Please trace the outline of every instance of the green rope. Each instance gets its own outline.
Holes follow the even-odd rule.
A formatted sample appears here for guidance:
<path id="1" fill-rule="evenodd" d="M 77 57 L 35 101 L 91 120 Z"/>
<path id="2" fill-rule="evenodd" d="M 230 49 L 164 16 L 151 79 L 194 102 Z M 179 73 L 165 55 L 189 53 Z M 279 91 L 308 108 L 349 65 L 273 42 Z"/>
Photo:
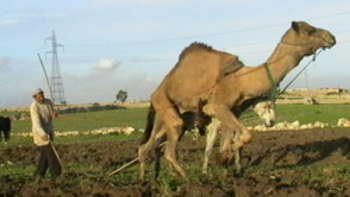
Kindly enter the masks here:
<path id="1" fill-rule="evenodd" d="M 267 73 L 267 75 L 272 86 L 271 90 L 268 94 L 267 96 L 269 100 L 273 101 L 274 103 L 275 101 L 278 97 L 280 93 L 279 87 L 279 83 L 276 83 L 276 82 L 273 78 L 271 71 L 267 63 L 266 64 L 265 62 L 264 67 Z"/>

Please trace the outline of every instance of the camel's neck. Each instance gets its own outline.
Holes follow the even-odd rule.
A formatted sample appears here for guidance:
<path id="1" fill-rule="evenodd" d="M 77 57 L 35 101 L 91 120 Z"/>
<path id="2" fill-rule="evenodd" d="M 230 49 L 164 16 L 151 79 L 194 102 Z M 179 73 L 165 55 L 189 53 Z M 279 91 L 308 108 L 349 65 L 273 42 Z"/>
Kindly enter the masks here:
<path id="1" fill-rule="evenodd" d="M 236 94 L 237 88 L 241 90 L 241 94 L 238 103 L 231 103 L 234 105 L 238 104 L 242 104 L 245 100 L 250 99 L 264 95 L 270 91 L 271 91 L 272 85 L 267 72 L 263 64 L 258 67 L 244 67 L 230 77 L 228 77 L 227 83 L 235 84 L 232 88 L 232 94 Z M 297 47 L 287 45 L 283 44 L 279 44 L 273 53 L 267 61 L 267 64 L 271 72 L 272 77 L 276 83 L 279 83 L 293 68 L 297 66 L 303 57 Z M 239 80 L 239 83 L 237 83 L 237 76 Z M 227 90 L 224 90 L 227 95 Z M 234 97 L 234 95 L 231 96 Z"/>
<path id="2" fill-rule="evenodd" d="M 300 52 L 298 47 L 293 46 L 284 44 L 278 44 L 273 53 L 268 59 L 266 63 L 268 65 L 274 80 L 278 83 L 283 80 L 283 79 L 291 70 L 297 66 L 302 59 L 303 57 Z"/>

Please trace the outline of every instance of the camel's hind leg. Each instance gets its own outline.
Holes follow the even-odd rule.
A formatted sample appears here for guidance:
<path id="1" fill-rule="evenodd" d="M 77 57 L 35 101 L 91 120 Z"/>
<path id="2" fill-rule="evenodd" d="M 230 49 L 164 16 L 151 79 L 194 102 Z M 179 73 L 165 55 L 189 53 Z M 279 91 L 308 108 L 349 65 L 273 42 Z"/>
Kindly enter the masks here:
<path id="1" fill-rule="evenodd" d="M 144 144 L 140 145 L 139 149 L 138 150 L 138 158 L 140 163 L 139 172 L 139 176 L 140 180 L 144 180 L 145 168 L 145 163 L 147 159 L 149 159 L 151 151 L 153 151 L 158 145 L 159 147 L 159 142 L 161 139 L 161 138 L 165 136 L 165 131 L 162 126 L 162 122 L 160 121 L 158 117 L 157 116 L 154 123 L 154 127 L 151 133 L 151 135 L 147 142 Z"/>
<path id="2" fill-rule="evenodd" d="M 212 152 L 212 151 L 215 141 L 217 134 L 217 130 L 220 125 L 220 121 L 218 119 L 214 118 L 213 118 L 211 122 L 207 127 L 208 132 L 206 140 L 206 145 L 205 149 L 204 158 L 202 169 L 202 173 L 205 174 L 207 174 L 207 170 L 208 166 L 209 158 Z"/>
<path id="3" fill-rule="evenodd" d="M 167 139 L 167 141 L 164 155 L 166 159 L 170 164 L 182 177 L 186 177 L 186 173 L 185 172 L 182 168 L 177 161 L 176 156 L 176 146 L 178 141 L 182 135 L 184 131 L 183 130 L 183 122 L 176 110 L 175 110 L 171 108 L 163 111 L 162 117 L 165 124 Z"/>
<path id="4" fill-rule="evenodd" d="M 162 153 L 161 148 L 162 150 L 162 143 L 163 145 L 166 139 L 166 136 L 164 136 L 159 140 L 158 140 L 156 145 L 155 152 L 155 162 L 154 166 L 155 172 L 154 178 L 158 178 L 160 170 L 160 161 Z"/>

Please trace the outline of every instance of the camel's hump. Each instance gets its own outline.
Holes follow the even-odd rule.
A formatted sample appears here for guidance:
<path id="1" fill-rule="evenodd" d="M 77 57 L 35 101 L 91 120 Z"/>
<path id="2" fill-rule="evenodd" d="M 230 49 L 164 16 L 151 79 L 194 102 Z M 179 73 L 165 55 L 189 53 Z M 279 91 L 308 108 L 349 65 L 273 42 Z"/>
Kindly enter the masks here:
<path id="1" fill-rule="evenodd" d="M 186 56 L 190 56 L 196 52 L 203 52 L 220 54 L 221 58 L 222 56 L 222 61 L 220 67 L 220 73 L 224 74 L 225 75 L 232 73 L 236 71 L 243 66 L 244 66 L 243 62 L 240 60 L 238 56 L 233 54 L 222 51 L 217 50 L 210 46 L 204 43 L 198 42 L 193 42 L 180 53 L 178 62 L 181 63 Z"/>
<path id="2" fill-rule="evenodd" d="M 207 95 L 215 85 L 227 75 L 236 71 L 243 66 L 243 62 L 239 61 L 239 57 L 226 52 L 216 50 L 205 44 L 197 42 L 194 42 L 182 51 L 177 64 L 167 76 L 165 80 L 167 93 L 173 101 L 180 101 L 191 99 L 198 96 Z"/>
<path id="3" fill-rule="evenodd" d="M 184 57 L 190 53 L 195 51 L 204 50 L 208 52 L 216 52 L 218 51 L 214 49 L 210 46 L 204 43 L 198 42 L 195 42 L 191 43 L 188 47 L 184 48 L 182 52 L 180 53 L 179 57 L 179 61 L 181 61 Z"/>

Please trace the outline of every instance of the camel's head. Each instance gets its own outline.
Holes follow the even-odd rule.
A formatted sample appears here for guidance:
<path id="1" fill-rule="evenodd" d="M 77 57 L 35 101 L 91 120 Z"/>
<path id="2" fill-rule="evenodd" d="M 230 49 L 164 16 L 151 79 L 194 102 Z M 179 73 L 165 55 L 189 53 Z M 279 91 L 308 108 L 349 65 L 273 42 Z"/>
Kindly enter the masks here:
<path id="1" fill-rule="evenodd" d="M 305 55 L 309 55 L 313 54 L 316 50 L 321 49 L 330 48 L 336 44 L 336 40 L 334 35 L 332 35 L 329 31 L 319 28 L 314 27 L 305 22 L 296 22 L 292 21 L 291 27 L 283 37 L 281 43 L 298 47 L 300 47 L 301 51 Z"/>
<path id="2" fill-rule="evenodd" d="M 264 101 L 257 103 L 253 108 L 254 112 L 262 119 L 263 119 L 265 124 L 267 127 L 271 127 L 274 125 L 276 118 L 274 107 L 275 107 L 274 103 L 271 101 Z"/>

